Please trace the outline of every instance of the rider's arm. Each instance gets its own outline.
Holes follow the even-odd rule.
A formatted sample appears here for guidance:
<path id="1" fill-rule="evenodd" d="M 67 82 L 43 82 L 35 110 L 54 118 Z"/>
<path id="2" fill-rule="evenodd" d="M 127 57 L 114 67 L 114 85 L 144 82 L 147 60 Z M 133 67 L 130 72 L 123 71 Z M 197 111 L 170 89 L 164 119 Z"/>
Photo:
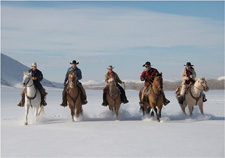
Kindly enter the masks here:
<path id="1" fill-rule="evenodd" d="M 196 77 L 196 73 L 194 69 L 192 71 L 192 78 L 195 79 Z"/>
<path id="2" fill-rule="evenodd" d="M 82 78 L 82 73 L 80 69 L 78 69 L 77 72 L 77 80 L 81 80 Z"/>
<path id="3" fill-rule="evenodd" d="M 65 77 L 64 83 L 66 83 L 68 79 L 69 69 L 68 69 L 66 74 Z"/>
<path id="4" fill-rule="evenodd" d="M 140 80 L 143 81 L 145 80 L 145 72 L 146 71 L 142 72 L 141 77 L 140 75 Z"/>
<path id="5" fill-rule="evenodd" d="M 41 81 L 43 79 L 43 75 L 41 71 L 39 71 L 37 78 L 38 81 Z"/>
<path id="6" fill-rule="evenodd" d="M 117 74 L 115 72 L 117 80 L 117 81 L 122 84 L 122 82 Z"/>
<path id="7" fill-rule="evenodd" d="M 188 80 L 190 78 L 187 77 L 186 70 L 184 69 L 181 74 L 181 78 L 184 80 Z"/>

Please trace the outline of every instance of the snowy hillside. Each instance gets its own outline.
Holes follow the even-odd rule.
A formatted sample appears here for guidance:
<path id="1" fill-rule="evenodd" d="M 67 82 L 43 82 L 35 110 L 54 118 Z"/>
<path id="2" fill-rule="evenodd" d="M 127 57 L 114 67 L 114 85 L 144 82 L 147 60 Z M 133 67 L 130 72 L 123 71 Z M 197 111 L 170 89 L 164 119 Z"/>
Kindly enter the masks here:
<path id="1" fill-rule="evenodd" d="M 120 121 L 115 121 L 115 116 L 109 111 L 108 107 L 101 106 L 102 98 L 102 91 L 94 90 L 87 90 L 88 104 L 83 106 L 84 114 L 82 119 L 77 122 L 72 122 L 69 107 L 64 108 L 58 105 L 61 103 L 61 89 L 48 88 L 47 105 L 45 108 L 45 115 L 41 117 L 35 122 L 32 109 L 30 109 L 29 120 L 29 125 L 24 127 L 24 113 L 25 109 L 17 106 L 16 105 L 20 99 L 20 95 L 21 89 L 2 88 L 2 97 L 1 108 L 2 112 L 1 119 L 1 156 L 4 157 L 224 157 L 224 90 L 210 91 L 206 93 L 208 101 L 204 105 L 205 116 L 203 116 L 199 113 L 199 109 L 195 105 L 194 114 L 192 118 L 183 115 L 172 90 L 165 93 L 171 103 L 164 107 L 162 111 L 162 118 L 160 124 L 155 119 L 142 118 L 142 114 L 139 111 L 139 104 L 138 91 L 128 90 L 127 95 L 129 102 L 128 104 L 122 104 L 119 114 Z"/>
<path id="2" fill-rule="evenodd" d="M 29 70 L 30 68 L 24 65 L 8 56 L 1 53 L 1 84 L 4 85 L 12 87 L 17 87 L 17 88 L 21 87 L 21 82 L 23 78 L 23 72 L 25 72 Z M 63 84 L 52 82 L 46 79 L 44 79 L 40 82 L 45 86 L 50 87 L 57 87 L 61 88 Z"/>
<path id="3" fill-rule="evenodd" d="M 225 80 L 225 76 L 222 76 L 217 79 L 220 81 Z"/>

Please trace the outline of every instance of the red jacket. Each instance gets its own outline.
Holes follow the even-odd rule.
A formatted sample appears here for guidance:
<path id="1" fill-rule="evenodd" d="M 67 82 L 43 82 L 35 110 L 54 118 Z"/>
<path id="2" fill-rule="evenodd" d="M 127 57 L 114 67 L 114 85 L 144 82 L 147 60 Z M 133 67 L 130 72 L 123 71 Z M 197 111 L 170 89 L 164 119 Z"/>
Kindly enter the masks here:
<path id="1" fill-rule="evenodd" d="M 143 71 L 140 77 L 141 80 L 144 81 L 145 81 L 145 86 L 148 86 L 152 84 L 154 80 L 154 79 L 159 73 L 157 69 L 153 68 L 151 68 L 151 69 L 147 71 L 145 70 Z"/>

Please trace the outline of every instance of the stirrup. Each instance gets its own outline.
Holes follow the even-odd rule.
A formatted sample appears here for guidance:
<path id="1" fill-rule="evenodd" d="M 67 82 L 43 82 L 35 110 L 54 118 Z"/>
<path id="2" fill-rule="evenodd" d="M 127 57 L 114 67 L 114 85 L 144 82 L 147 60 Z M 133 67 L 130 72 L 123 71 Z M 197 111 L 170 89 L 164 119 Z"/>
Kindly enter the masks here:
<path id="1" fill-rule="evenodd" d="M 87 100 L 83 100 L 82 103 L 82 105 L 84 105 L 88 103 Z"/>
<path id="2" fill-rule="evenodd" d="M 141 106 L 145 105 L 144 104 L 142 100 L 139 102 L 140 107 Z"/>
<path id="3" fill-rule="evenodd" d="M 103 101 L 102 106 L 107 106 L 107 104 L 108 103 L 104 102 Z"/>
<path id="4" fill-rule="evenodd" d="M 23 105 L 20 101 L 19 105 L 18 103 L 17 106 L 22 107 L 24 107 L 24 103 Z"/>
<path id="5" fill-rule="evenodd" d="M 64 103 L 64 102 L 59 105 L 65 107 L 67 106 L 67 103 Z"/>

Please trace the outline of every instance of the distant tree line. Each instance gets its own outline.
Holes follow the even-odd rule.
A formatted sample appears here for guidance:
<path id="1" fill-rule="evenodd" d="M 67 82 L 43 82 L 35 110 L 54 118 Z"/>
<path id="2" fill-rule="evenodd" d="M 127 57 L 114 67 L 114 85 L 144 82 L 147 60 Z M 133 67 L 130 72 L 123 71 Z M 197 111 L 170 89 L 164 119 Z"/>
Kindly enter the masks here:
<path id="1" fill-rule="evenodd" d="M 208 86 L 210 89 L 211 90 L 223 90 L 225 86 L 225 80 L 209 79 L 207 81 Z M 181 81 L 172 82 L 166 81 L 164 81 L 164 85 L 163 86 L 165 91 L 174 91 L 181 85 Z M 125 86 L 126 90 L 140 90 L 143 86 L 144 88 L 144 82 L 142 83 L 130 82 L 126 82 Z M 85 88 L 88 89 L 101 90 L 105 87 L 101 85 L 96 86 L 98 85 L 94 86 L 95 85 L 90 86 L 84 85 Z M 124 87 L 124 85 L 121 86 Z"/>

